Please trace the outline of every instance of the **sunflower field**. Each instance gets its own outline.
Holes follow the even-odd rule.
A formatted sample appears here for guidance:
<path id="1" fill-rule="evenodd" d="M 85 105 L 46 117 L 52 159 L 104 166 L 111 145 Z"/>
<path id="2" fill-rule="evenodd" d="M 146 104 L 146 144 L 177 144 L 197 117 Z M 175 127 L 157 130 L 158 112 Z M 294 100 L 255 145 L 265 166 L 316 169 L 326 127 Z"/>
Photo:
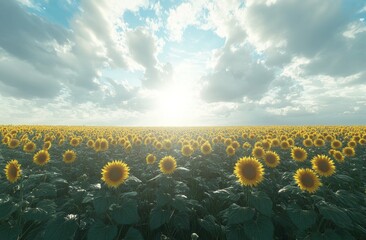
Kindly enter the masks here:
<path id="1" fill-rule="evenodd" d="M 49 239 L 85 239 L 89 240 L 138 239 L 260 239 L 366 239 L 366 126 L 298 126 L 248 127 L 183 127 L 179 128 L 123 127 L 12 126 L 0 126 L 0 239 L 14 240 Z"/>

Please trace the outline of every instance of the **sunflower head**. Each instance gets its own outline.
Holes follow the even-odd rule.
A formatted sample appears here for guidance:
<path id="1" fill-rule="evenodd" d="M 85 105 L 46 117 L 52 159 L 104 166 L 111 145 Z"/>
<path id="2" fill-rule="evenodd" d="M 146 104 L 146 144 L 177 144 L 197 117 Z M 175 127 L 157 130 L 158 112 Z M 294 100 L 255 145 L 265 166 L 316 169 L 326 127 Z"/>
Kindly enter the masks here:
<path id="1" fill-rule="evenodd" d="M 231 145 L 234 149 L 238 149 L 240 146 L 239 142 L 237 141 L 233 141 L 231 144 Z"/>
<path id="2" fill-rule="evenodd" d="M 264 148 L 260 146 L 257 146 L 253 148 L 252 153 L 253 157 L 256 158 L 263 158 L 265 153 L 265 152 Z"/>
<path id="3" fill-rule="evenodd" d="M 251 148 L 251 144 L 248 142 L 244 142 L 242 146 L 243 149 L 250 149 Z"/>
<path id="4" fill-rule="evenodd" d="M 263 159 L 264 159 L 265 164 L 269 167 L 272 168 L 274 168 L 278 166 L 280 162 L 280 158 L 278 154 L 276 152 L 272 151 L 266 151 Z"/>
<path id="5" fill-rule="evenodd" d="M 348 142 L 347 145 L 349 147 L 355 148 L 357 146 L 357 142 L 353 140 L 352 140 Z"/>
<path id="6" fill-rule="evenodd" d="M 226 150 L 226 154 L 229 156 L 231 156 L 235 155 L 236 150 L 235 149 L 232 145 L 228 145 L 230 146 L 227 146 Z"/>
<path id="7" fill-rule="evenodd" d="M 310 193 L 312 193 L 316 192 L 321 185 L 322 185 L 319 178 L 312 169 L 307 169 L 309 168 L 303 169 L 305 168 L 301 168 L 297 170 L 294 176 L 294 179 L 296 183 L 301 190 L 306 191 Z"/>
<path id="8" fill-rule="evenodd" d="M 342 163 L 344 162 L 344 156 L 341 151 L 335 150 L 332 155 L 333 155 L 334 158 L 337 162 Z"/>
<path id="9" fill-rule="evenodd" d="M 92 148 L 94 147 L 94 141 L 90 139 L 89 141 L 88 139 L 87 146 L 87 147 Z"/>
<path id="10" fill-rule="evenodd" d="M 70 141 L 70 145 L 74 147 L 78 146 L 80 143 L 78 138 L 73 137 Z"/>
<path id="11" fill-rule="evenodd" d="M 102 180 L 106 183 L 108 187 L 111 187 L 116 188 L 126 181 L 129 175 L 129 170 L 130 170 L 127 164 L 122 161 L 118 160 L 113 160 L 115 161 L 109 162 L 103 167 L 101 172 L 102 176 Z"/>
<path id="12" fill-rule="evenodd" d="M 170 139 L 165 139 L 163 142 L 163 148 L 166 150 L 170 150 L 172 147 L 172 143 Z"/>
<path id="13" fill-rule="evenodd" d="M 177 164 L 175 158 L 171 156 L 167 156 L 163 158 L 162 158 L 159 163 L 159 167 L 162 173 L 165 174 L 172 174 L 176 169 Z"/>
<path id="14" fill-rule="evenodd" d="M 109 143 L 107 139 L 103 138 L 100 140 L 100 150 L 98 151 L 107 151 L 109 148 Z"/>
<path id="15" fill-rule="evenodd" d="M 342 150 L 342 152 L 345 156 L 350 157 L 355 156 L 355 152 L 354 148 L 350 147 L 344 147 Z"/>
<path id="16" fill-rule="evenodd" d="M 325 145 L 325 141 L 323 139 L 319 138 L 317 139 L 315 139 L 314 142 L 314 146 L 319 147 L 321 147 Z"/>
<path id="17" fill-rule="evenodd" d="M 41 166 L 43 166 L 49 162 L 50 158 L 50 153 L 49 155 L 48 151 L 44 150 L 41 150 L 35 154 L 33 158 L 33 162 L 38 165 Z"/>
<path id="18" fill-rule="evenodd" d="M 162 143 L 158 141 L 158 142 L 155 143 L 155 147 L 159 150 L 161 150 L 163 148 L 163 144 Z"/>
<path id="19" fill-rule="evenodd" d="M 4 170 L 4 171 L 6 175 L 7 180 L 12 183 L 16 182 L 20 177 L 21 175 L 21 168 L 20 170 L 21 164 L 19 164 L 17 160 L 12 160 L 8 162 Z"/>
<path id="20" fill-rule="evenodd" d="M 291 150 L 291 156 L 295 161 L 302 162 L 306 160 L 307 158 L 307 154 L 306 150 L 300 147 L 293 147 Z"/>
<path id="21" fill-rule="evenodd" d="M 52 145 L 51 141 L 48 141 L 44 142 L 43 146 L 43 150 L 49 150 L 50 149 Z"/>
<path id="22" fill-rule="evenodd" d="M 309 147 L 313 146 L 313 141 L 311 140 L 313 139 L 307 138 L 303 140 L 303 144 L 305 147 Z"/>
<path id="23" fill-rule="evenodd" d="M 18 139 L 14 138 L 10 139 L 8 142 L 8 147 L 12 149 L 18 148 L 17 147 L 20 145 L 20 141 Z"/>
<path id="24" fill-rule="evenodd" d="M 333 161 L 327 156 L 323 155 L 318 155 L 314 157 L 313 157 L 312 161 L 311 159 L 312 167 L 320 176 L 323 176 L 328 177 L 334 174 L 335 170 L 335 166 Z"/>
<path id="25" fill-rule="evenodd" d="M 98 138 L 94 143 L 94 150 L 97 152 L 101 151 L 101 140 Z"/>
<path id="26" fill-rule="evenodd" d="M 183 145 L 181 149 L 181 151 L 182 155 L 188 157 L 192 155 L 194 151 L 194 150 L 191 146 L 190 144 L 186 145 Z"/>
<path id="27" fill-rule="evenodd" d="M 250 157 L 244 157 L 239 159 L 235 165 L 234 172 L 235 175 L 237 176 L 238 180 L 242 185 L 247 186 L 256 186 L 262 181 L 263 181 L 264 170 L 263 166 L 256 158 Z"/>
<path id="28" fill-rule="evenodd" d="M 152 154 L 148 154 L 146 157 L 146 163 L 149 164 L 153 164 L 156 160 L 156 156 Z"/>
<path id="29" fill-rule="evenodd" d="M 36 144 L 34 142 L 30 141 L 26 143 L 23 147 L 23 151 L 30 153 L 35 151 L 36 147 Z"/>
<path id="30" fill-rule="evenodd" d="M 70 164 L 68 163 L 73 163 L 76 159 L 76 153 L 72 150 L 66 150 L 63 155 L 63 160 L 64 162 Z"/>
<path id="31" fill-rule="evenodd" d="M 290 145 L 287 140 L 283 140 L 282 142 L 281 140 L 280 147 L 283 149 L 287 149 L 291 146 Z"/>
<path id="32" fill-rule="evenodd" d="M 342 147 L 342 142 L 336 139 L 331 142 L 331 146 L 333 149 L 337 149 Z"/>
<path id="33" fill-rule="evenodd" d="M 210 144 L 207 140 L 205 143 L 201 145 L 201 149 L 200 147 L 202 153 L 205 155 L 209 155 L 212 151 L 212 149 Z"/>

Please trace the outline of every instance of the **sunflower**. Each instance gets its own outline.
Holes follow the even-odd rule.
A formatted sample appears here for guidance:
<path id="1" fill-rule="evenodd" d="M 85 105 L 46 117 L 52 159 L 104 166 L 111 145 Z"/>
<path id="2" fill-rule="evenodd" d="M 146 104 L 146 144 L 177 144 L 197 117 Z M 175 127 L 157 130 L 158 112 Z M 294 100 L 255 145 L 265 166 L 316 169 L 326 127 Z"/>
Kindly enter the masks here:
<path id="1" fill-rule="evenodd" d="M 232 139 L 228 138 L 227 137 L 224 141 L 224 143 L 227 147 L 228 146 L 232 144 Z"/>
<path id="2" fill-rule="evenodd" d="M 99 138 L 94 142 L 94 146 L 93 146 L 95 151 L 97 152 L 101 151 L 101 140 Z"/>
<path id="3" fill-rule="evenodd" d="M 109 162 L 102 168 L 102 177 L 101 179 L 108 185 L 106 186 L 116 188 L 120 185 L 125 182 L 129 175 L 129 170 L 130 170 L 127 164 L 123 162 L 118 160 L 113 160 L 115 161 Z"/>
<path id="4" fill-rule="evenodd" d="M 263 147 L 259 146 L 257 146 L 252 149 L 252 153 L 251 153 L 255 159 L 256 158 L 259 159 L 259 158 L 263 158 L 265 153 L 265 149 L 264 151 Z"/>
<path id="5" fill-rule="evenodd" d="M 265 140 L 263 141 L 262 142 L 262 146 L 267 152 L 271 147 L 271 141 L 269 140 Z"/>
<path id="6" fill-rule="evenodd" d="M 280 158 L 278 154 L 276 152 L 272 151 L 266 151 L 263 159 L 264 159 L 265 164 L 269 167 L 272 168 L 274 168 L 278 166 L 280 162 Z"/>
<path id="7" fill-rule="evenodd" d="M 162 173 L 167 174 L 172 174 L 175 170 L 177 165 L 176 162 L 175 158 L 171 156 L 167 156 L 163 158 L 162 158 L 159 163 L 159 167 Z"/>
<path id="8" fill-rule="evenodd" d="M 244 157 L 239 159 L 235 165 L 234 172 L 234 173 L 237 177 L 240 183 L 245 186 L 255 186 L 259 184 L 263 179 L 264 171 L 263 165 L 255 158 L 251 157 Z"/>
<path id="9" fill-rule="evenodd" d="M 70 144 L 71 146 L 75 147 L 79 145 L 80 143 L 79 138 L 77 138 L 73 137 L 72 139 L 71 137 Z"/>
<path id="10" fill-rule="evenodd" d="M 76 157 L 76 153 L 72 150 L 68 150 L 64 152 L 63 157 L 63 161 L 66 163 L 73 163 L 75 161 Z"/>
<path id="11" fill-rule="evenodd" d="M 20 141 L 18 139 L 14 138 L 12 138 L 8 143 L 8 147 L 12 149 L 16 148 L 20 145 Z"/>
<path id="12" fill-rule="evenodd" d="M 248 142 L 244 142 L 242 146 L 243 149 L 247 149 L 251 148 L 251 144 Z"/>
<path id="13" fill-rule="evenodd" d="M 200 147 L 202 153 L 205 155 L 207 155 L 211 153 L 212 151 L 212 149 L 210 144 L 207 140 L 201 147 L 201 149 Z"/>
<path id="14" fill-rule="evenodd" d="M 294 176 L 294 179 L 299 188 L 304 191 L 308 191 L 309 193 L 313 193 L 317 191 L 320 186 L 322 185 L 319 178 L 313 170 L 308 168 L 305 169 L 303 168 L 297 170 Z"/>
<path id="15" fill-rule="evenodd" d="M 281 141 L 280 146 L 282 149 L 287 149 L 291 146 L 290 145 L 287 141 L 288 140 L 283 140 L 285 141 Z"/>
<path id="16" fill-rule="evenodd" d="M 148 154 L 146 157 L 146 163 L 149 164 L 153 164 L 155 162 L 156 158 L 157 157 L 152 154 Z"/>
<path id="17" fill-rule="evenodd" d="M 347 145 L 349 147 L 355 148 L 357 146 L 357 142 L 352 140 L 348 142 Z"/>
<path id="18" fill-rule="evenodd" d="M 169 151 L 172 147 L 172 143 L 170 139 L 165 139 L 163 142 L 163 147 L 164 149 Z"/>
<path id="19" fill-rule="evenodd" d="M 23 147 L 23 151 L 30 153 L 35 151 L 36 147 L 36 144 L 34 142 L 30 141 L 26 143 Z"/>
<path id="20" fill-rule="evenodd" d="M 194 151 L 190 144 L 188 145 L 183 145 L 181 149 L 181 151 L 182 155 L 188 157 L 192 155 Z"/>
<path id="21" fill-rule="evenodd" d="M 237 141 L 233 141 L 231 144 L 231 145 L 235 150 L 239 148 L 240 146 L 239 142 Z"/>
<path id="22" fill-rule="evenodd" d="M 314 169 L 320 176 L 322 176 L 328 177 L 335 173 L 335 167 L 334 163 L 328 156 L 322 155 L 318 155 L 314 157 L 313 158 L 311 161 L 313 170 Z"/>
<path id="23" fill-rule="evenodd" d="M 9 182 L 13 183 L 17 181 L 21 175 L 21 168 L 20 170 L 21 164 L 19 164 L 17 160 L 12 160 L 8 162 L 4 170 L 6 177 Z"/>
<path id="24" fill-rule="evenodd" d="M 341 151 L 339 151 L 335 150 L 332 155 L 333 155 L 334 159 L 338 162 L 343 163 L 344 161 L 344 156 Z"/>
<path id="25" fill-rule="evenodd" d="M 50 153 L 49 155 L 48 151 L 44 150 L 41 150 L 39 151 L 34 155 L 33 160 L 34 163 L 40 166 L 42 166 L 48 163 L 50 159 Z"/>
<path id="26" fill-rule="evenodd" d="M 319 147 L 321 147 L 325 145 L 325 141 L 323 139 L 319 138 L 317 139 L 315 139 L 314 144 L 314 146 Z"/>
<path id="27" fill-rule="evenodd" d="M 336 139 L 331 142 L 331 146 L 333 149 L 337 149 L 342 147 L 342 142 Z"/>
<path id="28" fill-rule="evenodd" d="M 103 138 L 100 140 L 100 147 L 99 151 L 107 151 L 109 148 L 109 143 L 107 139 Z"/>
<path id="29" fill-rule="evenodd" d="M 155 147 L 159 150 L 161 150 L 163 148 L 163 144 L 162 143 L 158 141 L 158 142 L 155 143 Z"/>
<path id="30" fill-rule="evenodd" d="M 355 152 L 354 148 L 350 147 L 346 147 L 342 149 L 342 152 L 345 156 L 350 157 L 355 156 Z"/>
<path id="31" fill-rule="evenodd" d="M 235 149 L 232 145 L 228 145 L 230 146 L 227 146 L 226 151 L 227 155 L 230 156 L 236 155 L 235 154 L 236 150 Z"/>
<path id="32" fill-rule="evenodd" d="M 311 140 L 313 139 L 307 138 L 303 140 L 303 144 L 305 147 L 309 147 L 313 146 L 313 141 Z"/>
<path id="33" fill-rule="evenodd" d="M 89 148 L 93 148 L 94 146 L 94 141 L 90 139 L 89 141 L 88 139 L 87 146 Z"/>
<path id="34" fill-rule="evenodd" d="M 44 142 L 43 146 L 43 150 L 49 150 L 50 149 L 52 145 L 51 141 L 48 141 Z"/>
<path id="35" fill-rule="evenodd" d="M 293 147 L 291 150 L 291 157 L 296 161 L 301 162 L 305 161 L 307 157 L 307 153 L 306 150 L 300 147 Z"/>

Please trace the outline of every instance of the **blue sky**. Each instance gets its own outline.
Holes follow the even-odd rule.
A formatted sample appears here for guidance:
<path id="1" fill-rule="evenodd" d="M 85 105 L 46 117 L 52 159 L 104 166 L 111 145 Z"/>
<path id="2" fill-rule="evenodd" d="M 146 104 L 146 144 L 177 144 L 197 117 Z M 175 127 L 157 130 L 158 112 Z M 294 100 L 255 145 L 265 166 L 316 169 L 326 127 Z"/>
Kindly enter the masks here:
<path id="1" fill-rule="evenodd" d="M 264 125 L 365 124 L 366 104 L 366 0 L 309 0 L 300 2 L 289 0 L 225 0 L 221 1 L 201 0 L 173 1 L 62 0 L 2 0 L 0 7 L 0 124 L 120 125 L 131 126 L 200 125 Z"/>

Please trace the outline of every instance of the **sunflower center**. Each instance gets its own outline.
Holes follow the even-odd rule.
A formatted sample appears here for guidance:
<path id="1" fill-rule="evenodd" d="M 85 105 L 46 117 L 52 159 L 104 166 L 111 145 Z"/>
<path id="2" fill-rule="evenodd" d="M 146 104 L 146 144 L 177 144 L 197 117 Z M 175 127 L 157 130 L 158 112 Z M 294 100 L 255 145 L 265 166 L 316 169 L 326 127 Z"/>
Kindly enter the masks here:
<path id="1" fill-rule="evenodd" d="M 122 180 L 123 174 L 123 170 L 119 168 L 113 168 L 109 170 L 109 175 L 108 175 L 110 180 L 114 182 L 119 181 L 121 178 Z"/>
<path id="2" fill-rule="evenodd" d="M 320 160 L 322 161 L 318 161 L 317 164 L 318 169 L 322 172 L 328 172 L 330 168 L 330 166 L 328 162 L 324 160 Z"/>
<path id="3" fill-rule="evenodd" d="M 29 143 L 26 147 L 27 150 L 32 150 L 33 148 L 34 147 L 30 144 Z"/>
<path id="4" fill-rule="evenodd" d="M 271 164 L 275 163 L 276 159 L 275 156 L 271 155 L 267 155 L 266 159 L 267 163 Z"/>
<path id="5" fill-rule="evenodd" d="M 244 165 L 241 169 L 242 176 L 243 176 L 247 179 L 252 180 L 256 178 L 256 170 L 255 166 L 254 166 L 251 164 L 246 164 L 248 165 Z"/>
<path id="6" fill-rule="evenodd" d="M 38 155 L 38 160 L 37 158 L 38 162 L 43 163 L 45 162 L 47 158 L 45 154 L 42 154 Z"/>
<path id="7" fill-rule="evenodd" d="M 65 159 L 68 161 L 72 160 L 73 156 L 73 154 L 72 153 L 68 153 L 65 155 Z"/>
<path id="8" fill-rule="evenodd" d="M 295 158 L 300 159 L 304 156 L 303 152 L 302 152 L 298 150 L 299 151 L 294 151 L 294 154 Z"/>
<path id="9" fill-rule="evenodd" d="M 173 169 L 174 165 L 172 161 L 167 161 L 163 162 L 163 168 L 169 171 L 169 170 Z"/>
<path id="10" fill-rule="evenodd" d="M 312 175 L 308 174 L 304 174 L 301 178 L 301 181 L 302 185 L 303 185 L 308 188 L 309 188 L 313 187 L 315 183 Z"/>
<path id="11" fill-rule="evenodd" d="M 14 165 L 11 165 L 8 172 L 10 177 L 15 178 L 17 175 L 18 170 L 17 169 Z"/>

